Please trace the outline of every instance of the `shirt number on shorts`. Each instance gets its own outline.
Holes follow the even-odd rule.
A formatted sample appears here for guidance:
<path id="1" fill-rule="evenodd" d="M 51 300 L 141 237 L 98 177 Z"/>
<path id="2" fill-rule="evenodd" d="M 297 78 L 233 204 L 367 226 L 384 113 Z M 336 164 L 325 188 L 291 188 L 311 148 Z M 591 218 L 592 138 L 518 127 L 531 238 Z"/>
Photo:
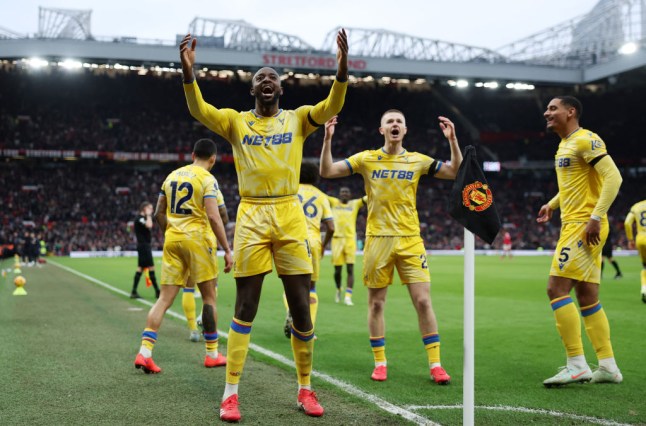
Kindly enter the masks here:
<path id="1" fill-rule="evenodd" d="M 558 260 L 561 263 L 565 263 L 568 259 L 569 261 L 569 256 L 568 251 L 569 253 L 570 249 L 569 247 L 563 247 L 560 253 Z"/>
<path id="2" fill-rule="evenodd" d="M 420 255 L 421 264 L 421 268 L 424 269 L 428 269 L 427 260 L 426 255 L 422 254 L 423 255 Z"/>
<path id="3" fill-rule="evenodd" d="M 171 213 L 177 214 L 188 215 L 193 214 L 191 209 L 182 208 L 182 205 L 186 202 L 190 200 L 193 194 L 193 188 L 190 182 L 185 182 L 178 186 L 178 181 L 171 181 L 170 185 L 172 189 L 171 198 L 170 209 Z M 176 202 L 177 191 L 183 191 L 185 190 L 188 192 Z"/>

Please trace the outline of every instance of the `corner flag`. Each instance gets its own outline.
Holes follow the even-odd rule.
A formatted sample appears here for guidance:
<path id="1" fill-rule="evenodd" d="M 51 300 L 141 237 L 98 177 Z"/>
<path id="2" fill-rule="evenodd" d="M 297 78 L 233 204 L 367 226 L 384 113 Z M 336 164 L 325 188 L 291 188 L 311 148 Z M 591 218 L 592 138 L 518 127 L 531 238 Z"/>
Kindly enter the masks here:
<path id="1" fill-rule="evenodd" d="M 494 197 L 478 161 L 474 147 L 470 145 L 465 147 L 464 156 L 452 188 L 449 200 L 449 214 L 457 221 L 470 231 L 477 235 L 488 243 L 492 244 L 501 227 L 500 219 L 494 203 Z"/>

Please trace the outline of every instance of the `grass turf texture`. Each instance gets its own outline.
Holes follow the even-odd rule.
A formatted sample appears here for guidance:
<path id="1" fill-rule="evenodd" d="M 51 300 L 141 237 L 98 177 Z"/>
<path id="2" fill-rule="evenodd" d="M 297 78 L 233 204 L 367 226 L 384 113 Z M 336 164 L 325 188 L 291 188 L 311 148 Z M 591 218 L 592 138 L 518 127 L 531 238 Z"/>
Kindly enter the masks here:
<path id="1" fill-rule="evenodd" d="M 155 350 L 155 361 L 165 370 L 160 376 L 146 376 L 132 366 L 148 307 L 120 296 L 49 264 L 45 269 L 23 268 L 28 296 L 13 297 L 12 273 L 1 285 L 0 311 L 3 369 L 0 384 L 7 391 L 0 404 L 4 424 L 188 423 L 200 424 L 218 419 L 216 409 L 224 384 L 224 369 L 205 370 L 202 366 L 203 344 L 189 343 L 187 327 L 177 319 L 165 318 Z M 476 257 L 476 405 L 525 407 L 636 424 L 646 423 L 644 374 L 640 367 L 645 348 L 642 321 L 645 307 L 639 298 L 639 259 L 619 258 L 625 277 L 621 280 L 606 279 L 602 284 L 601 299 L 610 320 L 615 354 L 626 381 L 621 385 L 572 385 L 558 389 L 544 389 L 541 383 L 566 361 L 545 292 L 550 257 L 517 257 L 510 261 L 492 257 Z M 397 283 L 389 290 L 386 314 L 389 381 L 379 384 L 369 379 L 373 364 L 366 323 L 366 291 L 360 283 L 360 257 L 355 268 L 354 308 L 334 303 L 334 287 L 329 257 L 324 258 L 318 290 L 320 302 L 314 368 L 399 406 L 454 406 L 462 403 L 462 257 L 430 257 L 433 301 L 440 327 L 443 365 L 452 376 L 452 385 L 443 387 L 432 385 L 415 315 L 406 290 Z M 287 424 L 291 423 L 344 424 L 362 423 L 389 424 L 404 422 L 316 378 L 312 381 L 327 412 L 323 419 L 310 419 L 295 410 L 295 378 L 292 370 L 265 356 L 251 353 L 239 388 L 244 424 Z M 252 342 L 292 359 L 290 343 L 281 333 L 284 319 L 280 282 L 273 273 L 266 277 L 260 308 L 252 329 Z M 89 259 L 60 258 L 55 260 L 129 293 L 136 263 L 135 258 Z M 555 418 L 545 414 L 476 409 L 476 424 L 590 424 L 586 418 Z M 232 275 L 220 275 L 218 310 L 220 330 L 227 331 L 233 310 L 235 287 Z M 462 424 L 462 410 L 458 409 L 416 409 L 417 413 L 442 424 Z M 153 289 L 146 289 L 142 278 L 139 292 L 153 302 Z M 595 363 L 594 351 L 584 336 L 587 360 Z M 171 309 L 181 313 L 181 297 Z"/>

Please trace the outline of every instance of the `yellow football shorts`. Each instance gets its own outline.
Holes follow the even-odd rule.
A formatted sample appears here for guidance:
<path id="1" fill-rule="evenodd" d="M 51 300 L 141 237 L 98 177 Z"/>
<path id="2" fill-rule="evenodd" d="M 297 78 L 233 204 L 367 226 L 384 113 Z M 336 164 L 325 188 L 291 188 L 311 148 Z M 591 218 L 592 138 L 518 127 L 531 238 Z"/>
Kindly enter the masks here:
<path id="1" fill-rule="evenodd" d="M 588 245 L 585 240 L 585 231 L 586 223 L 564 223 L 561 228 L 561 234 L 553 258 L 550 271 L 550 276 L 555 276 L 569 278 L 578 281 L 582 281 L 592 283 L 600 283 L 600 274 L 602 258 L 601 253 L 609 232 L 609 226 L 607 221 L 602 221 L 600 235 L 601 241 L 596 245 Z"/>
<path id="2" fill-rule="evenodd" d="M 364 285 L 370 288 L 384 288 L 392 283 L 394 270 L 396 266 L 400 279 L 403 284 L 421 283 L 430 282 L 430 275 L 423 241 L 420 236 L 404 236 L 400 237 L 390 236 L 379 237 L 367 236 L 364 251 L 364 263 L 363 267 Z"/>
<path id="3" fill-rule="evenodd" d="M 276 198 L 260 198 L 246 197 L 242 198 L 238 208 L 234 241 L 234 277 L 247 277 L 272 271 L 272 256 L 278 275 L 312 274 L 311 250 L 308 239 L 306 220 L 301 205 L 296 195 Z"/>
<path id="4" fill-rule="evenodd" d="M 190 276 L 193 283 L 199 283 L 211 280 L 216 278 L 218 274 L 217 256 L 216 258 L 217 246 L 213 240 L 206 238 L 202 240 L 192 240 L 174 241 L 166 242 L 163 247 L 162 264 L 162 273 L 161 280 L 162 284 L 166 284 L 184 286 Z"/>
<path id="5" fill-rule="evenodd" d="M 331 245 L 332 247 L 332 262 L 334 266 L 341 266 L 345 264 L 354 264 L 356 256 L 356 239 L 347 237 L 333 237 Z"/>

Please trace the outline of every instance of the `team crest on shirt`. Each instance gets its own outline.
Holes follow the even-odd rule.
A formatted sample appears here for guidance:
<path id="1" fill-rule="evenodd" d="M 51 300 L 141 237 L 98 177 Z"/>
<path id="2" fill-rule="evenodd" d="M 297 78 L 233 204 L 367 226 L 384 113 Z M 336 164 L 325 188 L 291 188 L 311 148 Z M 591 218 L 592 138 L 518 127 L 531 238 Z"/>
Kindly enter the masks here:
<path id="1" fill-rule="evenodd" d="M 462 192 L 462 199 L 463 205 L 472 211 L 481 212 L 490 207 L 493 202 L 493 195 L 487 184 L 484 184 L 479 181 L 475 181 L 475 182 L 465 186 Z"/>
<path id="2" fill-rule="evenodd" d="M 379 162 L 381 160 L 382 160 L 383 157 L 380 155 L 378 157 Z"/>

